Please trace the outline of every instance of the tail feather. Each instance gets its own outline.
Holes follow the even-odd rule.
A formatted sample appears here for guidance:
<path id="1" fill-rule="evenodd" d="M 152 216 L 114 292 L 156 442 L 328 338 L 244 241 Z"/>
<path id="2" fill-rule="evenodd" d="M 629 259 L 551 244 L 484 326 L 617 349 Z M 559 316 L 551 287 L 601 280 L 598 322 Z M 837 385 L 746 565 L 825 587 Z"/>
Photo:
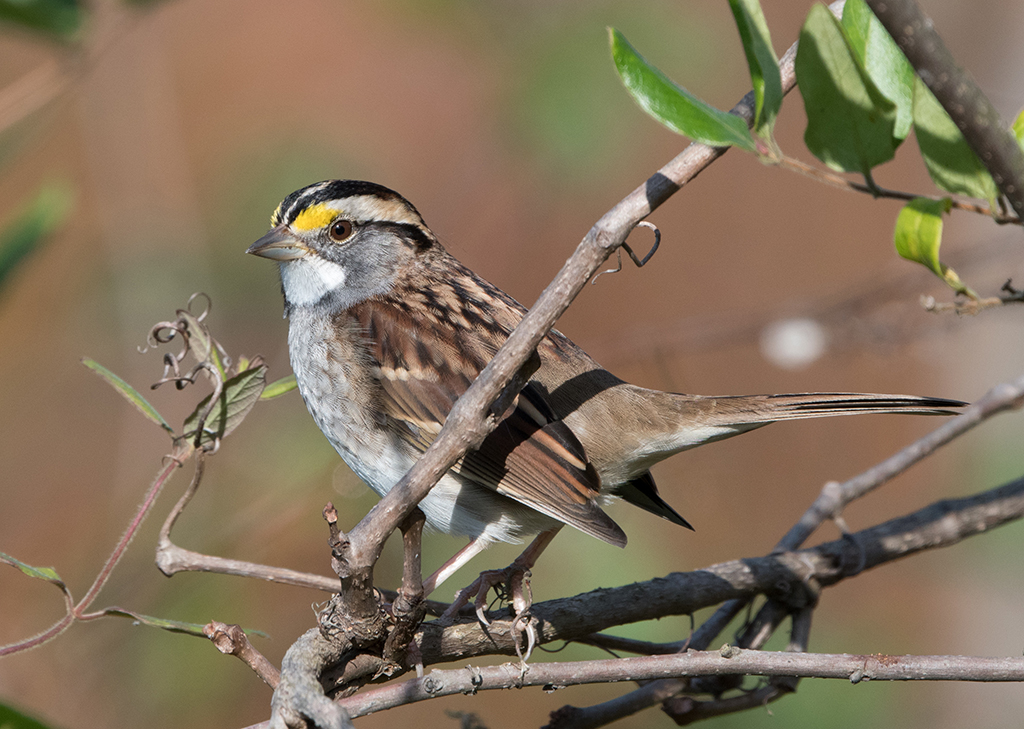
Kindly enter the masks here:
<path id="1" fill-rule="evenodd" d="M 641 460 L 633 466 L 646 469 L 652 464 L 674 453 L 701 445 L 735 436 L 777 421 L 863 414 L 886 414 L 953 415 L 967 403 L 951 399 L 900 395 L 851 393 L 815 393 L 739 396 L 698 396 L 666 393 L 664 397 L 673 398 L 674 412 L 673 420 L 666 419 L 664 424 L 670 436 L 639 447 L 635 456 Z M 630 479 L 637 474 L 629 473 Z"/>
<path id="2" fill-rule="evenodd" d="M 882 413 L 933 415 L 952 415 L 967 403 L 944 398 L 881 394 L 845 393 L 806 393 L 740 397 L 715 397 L 718 414 L 734 423 L 766 423 L 785 420 L 859 414 Z M 741 407 L 732 408 L 730 403 Z"/>
<path id="3" fill-rule="evenodd" d="M 702 396 L 658 393 L 671 401 L 658 410 L 666 418 L 657 424 L 665 429 L 657 436 L 637 442 L 634 449 L 616 461 L 628 467 L 617 473 L 610 470 L 604 475 L 616 493 L 637 506 L 683 526 L 691 526 L 660 497 L 648 470 L 656 463 L 675 453 L 751 431 L 777 421 L 860 414 L 884 413 L 931 415 L 953 415 L 967 403 L 951 399 L 900 395 L 852 393 L 816 393 L 740 396 Z"/>

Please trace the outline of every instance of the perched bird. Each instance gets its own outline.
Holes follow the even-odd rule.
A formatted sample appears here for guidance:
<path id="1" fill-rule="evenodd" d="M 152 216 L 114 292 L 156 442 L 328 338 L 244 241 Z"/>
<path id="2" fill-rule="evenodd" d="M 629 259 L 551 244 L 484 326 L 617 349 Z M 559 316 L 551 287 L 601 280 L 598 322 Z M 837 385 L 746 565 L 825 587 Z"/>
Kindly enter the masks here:
<path id="1" fill-rule="evenodd" d="M 272 229 L 246 251 L 279 263 L 289 334 L 290 359 L 301 394 L 315 422 L 352 470 L 379 495 L 388 493 L 437 436 L 449 412 L 526 313 L 523 306 L 449 255 L 412 204 L 390 189 L 365 181 L 333 180 L 314 184 L 290 194 L 271 216 Z M 828 393 L 739 396 L 705 396 L 670 393 L 636 387 L 612 375 L 561 333 L 553 330 L 537 347 L 541 364 L 497 429 L 453 467 L 419 504 L 429 524 L 442 532 L 470 537 L 470 544 L 424 584 L 428 592 L 489 543 L 539 534 L 530 562 L 564 523 L 608 543 L 624 547 L 627 535 L 600 507 L 607 497 L 616 496 L 684 527 L 690 525 L 660 496 L 648 469 L 673 454 L 782 420 L 865 413 L 947 414 L 964 403 L 952 400 L 899 395 Z"/>

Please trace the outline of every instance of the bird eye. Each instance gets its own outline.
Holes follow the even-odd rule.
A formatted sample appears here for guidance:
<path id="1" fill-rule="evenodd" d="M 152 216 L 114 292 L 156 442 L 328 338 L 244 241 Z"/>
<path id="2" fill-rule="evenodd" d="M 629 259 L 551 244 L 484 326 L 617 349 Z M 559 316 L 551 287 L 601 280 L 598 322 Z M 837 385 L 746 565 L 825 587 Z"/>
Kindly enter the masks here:
<path id="1" fill-rule="evenodd" d="M 352 222 L 345 220 L 335 220 L 330 226 L 329 231 L 329 235 L 332 240 L 336 242 L 341 242 L 349 238 L 352 233 Z"/>

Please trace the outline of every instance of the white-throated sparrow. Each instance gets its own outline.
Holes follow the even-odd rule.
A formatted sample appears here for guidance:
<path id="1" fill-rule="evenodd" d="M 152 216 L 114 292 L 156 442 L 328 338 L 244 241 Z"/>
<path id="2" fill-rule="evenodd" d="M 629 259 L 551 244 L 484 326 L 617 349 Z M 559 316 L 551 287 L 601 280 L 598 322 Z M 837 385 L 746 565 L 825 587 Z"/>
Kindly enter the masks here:
<path id="1" fill-rule="evenodd" d="M 466 390 L 526 312 L 519 303 L 469 270 L 445 251 L 412 204 L 390 189 L 369 182 L 338 180 L 317 183 L 290 194 L 272 215 L 272 229 L 247 251 L 279 263 L 289 329 L 289 351 L 299 390 L 314 420 L 353 471 L 382 496 L 410 469 L 436 436 L 455 401 Z M 648 469 L 672 454 L 781 420 L 875 412 L 946 414 L 963 403 L 951 400 L 894 395 L 831 393 L 715 397 L 669 393 L 636 387 L 615 377 L 559 332 L 551 331 L 538 348 L 541 365 L 497 429 L 443 478 L 419 504 L 429 524 L 440 531 L 471 537 L 471 547 L 427 583 L 428 591 L 488 543 L 553 531 L 565 523 L 611 544 L 625 546 L 626 535 L 599 506 L 602 497 L 615 495 L 678 524 L 689 526 L 659 495 Z"/>

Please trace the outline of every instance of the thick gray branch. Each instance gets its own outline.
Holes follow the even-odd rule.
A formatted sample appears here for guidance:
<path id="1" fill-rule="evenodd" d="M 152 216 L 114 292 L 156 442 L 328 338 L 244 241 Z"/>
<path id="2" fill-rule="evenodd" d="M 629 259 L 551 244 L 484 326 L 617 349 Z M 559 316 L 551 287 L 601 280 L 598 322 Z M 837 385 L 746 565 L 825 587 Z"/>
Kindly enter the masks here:
<path id="1" fill-rule="evenodd" d="M 730 599 L 767 595 L 798 609 L 815 596 L 813 588 L 829 586 L 863 570 L 924 550 L 948 546 L 1024 516 L 1024 477 L 985 492 L 960 499 L 940 501 L 913 513 L 811 549 L 723 563 L 696 572 L 670 574 L 664 578 L 611 589 L 603 589 L 533 606 L 542 642 L 577 639 L 613 626 L 686 613 Z M 476 622 L 443 628 L 433 623 L 424 624 L 418 637 L 425 665 L 491 654 L 515 655 L 514 641 L 509 632 L 510 620 L 495 620 L 485 633 Z M 354 717 L 380 709 L 377 696 L 388 687 L 359 693 L 340 702 Z M 621 674 L 617 680 L 630 680 L 634 676 Z"/>

